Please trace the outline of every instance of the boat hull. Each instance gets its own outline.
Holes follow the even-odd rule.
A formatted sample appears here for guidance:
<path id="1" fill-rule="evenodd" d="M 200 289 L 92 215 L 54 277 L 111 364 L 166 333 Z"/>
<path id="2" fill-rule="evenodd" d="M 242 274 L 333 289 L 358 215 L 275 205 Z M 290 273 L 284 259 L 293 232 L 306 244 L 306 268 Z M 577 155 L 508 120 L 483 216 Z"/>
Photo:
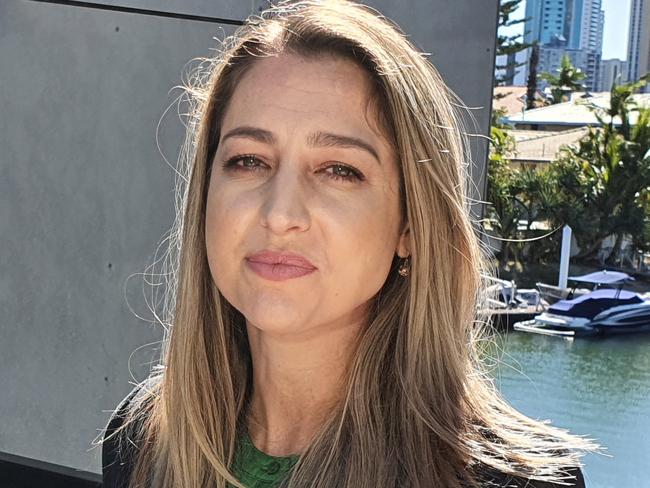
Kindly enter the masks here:
<path id="1" fill-rule="evenodd" d="M 610 322 L 574 325 L 569 323 L 563 324 L 553 324 L 546 321 L 540 321 L 539 318 L 518 322 L 512 325 L 515 331 L 562 337 L 569 338 L 582 337 L 605 336 L 640 333 L 650 333 L 650 321 L 640 323 L 628 324 L 623 324 L 619 322 Z"/>
<path id="2" fill-rule="evenodd" d="M 633 279 L 625 273 L 604 270 L 582 276 L 570 277 L 573 281 L 596 285 L 592 291 L 579 296 L 560 300 L 552 304 L 542 313 L 531 320 L 516 322 L 512 327 L 518 331 L 571 338 L 577 337 L 617 335 L 644 332 L 650 332 L 650 301 L 646 296 L 622 289 L 624 283 Z M 603 284 L 618 285 L 616 289 L 599 287 Z"/>
<path id="3" fill-rule="evenodd" d="M 523 332 L 560 337 L 571 339 L 578 337 L 586 337 L 598 335 L 599 333 L 596 329 L 589 327 L 576 327 L 552 325 L 532 319 L 527 321 L 518 322 L 513 325 L 514 330 Z"/>

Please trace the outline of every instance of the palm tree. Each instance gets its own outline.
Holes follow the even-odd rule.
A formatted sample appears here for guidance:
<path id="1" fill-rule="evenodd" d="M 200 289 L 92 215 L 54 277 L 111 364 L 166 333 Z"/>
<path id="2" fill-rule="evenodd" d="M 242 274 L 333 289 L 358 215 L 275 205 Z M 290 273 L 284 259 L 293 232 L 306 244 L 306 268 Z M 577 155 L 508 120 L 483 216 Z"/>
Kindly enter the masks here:
<path id="1" fill-rule="evenodd" d="M 596 113 L 602 125 L 608 125 L 610 132 L 613 132 L 614 117 L 618 117 L 621 122 L 621 126 L 620 131 L 625 139 L 629 139 L 631 135 L 631 129 L 629 121 L 629 112 L 638 108 L 636 102 L 633 100 L 632 95 L 645 87 L 650 79 L 650 73 L 642 77 L 637 81 L 618 86 L 615 84 L 611 87 L 610 98 L 610 106 L 604 113 L 610 118 L 606 122 L 601 114 Z"/>
<path id="2" fill-rule="evenodd" d="M 578 148 L 565 148 L 557 162 L 553 163 L 559 196 L 579 211 L 565 215 L 559 211 L 551 218 L 560 219 L 555 225 L 567 223 L 572 227 L 583 251 L 576 258 L 590 258 L 596 255 L 602 242 L 607 236 L 614 235 L 616 239 L 612 256 L 616 255 L 621 246 L 624 234 L 631 235 L 637 246 L 645 249 L 649 248 L 647 226 L 650 213 L 650 115 L 650 107 L 638 106 L 631 95 L 646 85 L 646 78 L 636 82 L 612 87 L 610 94 L 610 105 L 606 108 L 590 105 L 600 122 L 600 127 L 590 129 L 588 134 L 580 141 Z M 632 112 L 637 112 L 636 123 L 632 125 L 629 118 Z M 572 198 L 577 192 L 583 195 L 578 201 Z M 572 180 L 566 178 L 573 171 L 577 176 Z M 568 181 L 572 182 L 573 187 L 564 187 Z"/>
<path id="3" fill-rule="evenodd" d="M 561 60 L 560 67 L 557 69 L 558 75 L 554 75 L 549 72 L 545 72 L 540 75 L 541 79 L 549 83 L 554 104 L 564 102 L 564 96 L 576 91 L 581 91 L 584 87 L 580 82 L 585 78 L 585 74 L 578 68 L 573 65 L 568 55 L 564 54 Z"/>

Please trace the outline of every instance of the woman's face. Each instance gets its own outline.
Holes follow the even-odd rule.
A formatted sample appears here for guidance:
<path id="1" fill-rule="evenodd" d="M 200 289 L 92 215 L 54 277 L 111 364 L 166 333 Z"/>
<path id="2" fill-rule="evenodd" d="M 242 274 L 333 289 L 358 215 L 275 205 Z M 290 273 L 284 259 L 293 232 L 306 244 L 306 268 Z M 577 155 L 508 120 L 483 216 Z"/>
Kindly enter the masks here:
<path id="1" fill-rule="evenodd" d="M 407 238 L 400 235 L 399 172 L 393 148 L 377 128 L 376 117 L 368 103 L 369 81 L 365 72 L 351 61 L 329 57 L 313 60 L 285 54 L 258 60 L 237 85 L 224 117 L 218 149 L 213 162 L 206 209 L 206 247 L 211 274 L 221 294 L 247 318 L 248 326 L 264 331 L 299 338 L 343 327 L 360 327 L 367 313 L 369 301 L 385 283 L 394 253 L 408 255 Z"/>

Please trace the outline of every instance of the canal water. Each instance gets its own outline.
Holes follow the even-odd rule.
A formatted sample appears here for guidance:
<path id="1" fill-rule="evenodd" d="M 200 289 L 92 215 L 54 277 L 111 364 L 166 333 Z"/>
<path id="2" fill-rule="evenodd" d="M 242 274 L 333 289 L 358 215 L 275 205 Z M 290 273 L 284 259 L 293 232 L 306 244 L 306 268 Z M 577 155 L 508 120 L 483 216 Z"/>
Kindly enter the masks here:
<path id="1" fill-rule="evenodd" d="M 497 349 L 493 354 L 498 360 L 491 371 L 497 386 L 508 401 L 521 412 L 536 419 L 548 419 L 555 425 L 594 439 L 606 449 L 606 455 L 587 455 L 584 459 L 587 488 L 650 488 L 650 350 L 650 334 L 600 339 L 577 339 L 572 342 L 562 339 L 518 332 L 501 333 L 496 341 Z"/>

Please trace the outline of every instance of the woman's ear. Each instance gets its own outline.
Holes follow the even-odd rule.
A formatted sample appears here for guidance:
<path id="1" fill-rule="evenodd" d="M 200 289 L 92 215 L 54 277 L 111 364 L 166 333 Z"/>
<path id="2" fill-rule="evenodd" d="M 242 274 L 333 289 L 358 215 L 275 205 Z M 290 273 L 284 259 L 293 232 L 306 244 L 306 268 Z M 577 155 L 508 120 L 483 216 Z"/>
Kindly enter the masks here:
<path id="1" fill-rule="evenodd" d="M 404 258 L 410 256 L 411 252 L 410 231 L 408 223 L 404 225 L 404 229 L 400 235 L 397 247 L 396 252 L 399 257 Z"/>

